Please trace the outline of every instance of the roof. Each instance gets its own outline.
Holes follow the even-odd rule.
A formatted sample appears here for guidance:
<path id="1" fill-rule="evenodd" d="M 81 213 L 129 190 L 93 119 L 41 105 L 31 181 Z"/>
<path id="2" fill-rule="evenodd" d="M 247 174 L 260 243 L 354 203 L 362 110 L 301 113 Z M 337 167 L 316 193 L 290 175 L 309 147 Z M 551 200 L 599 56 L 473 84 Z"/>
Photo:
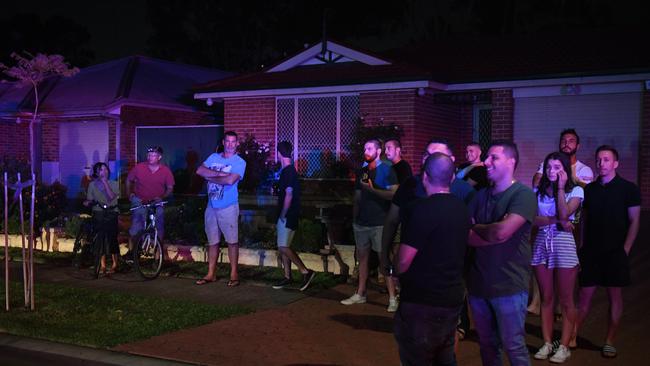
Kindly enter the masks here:
<path id="1" fill-rule="evenodd" d="M 345 85 L 427 80 L 441 85 L 461 83 L 542 79 L 625 74 L 650 72 L 650 49 L 638 42 L 650 34 L 645 30 L 623 29 L 615 31 L 609 30 L 595 32 L 569 33 L 552 33 L 503 37 L 468 37 L 442 41 L 421 43 L 389 51 L 380 56 L 367 55 L 373 59 L 378 59 L 384 63 L 371 63 L 359 56 L 359 51 L 328 40 L 328 50 L 336 46 L 347 62 L 336 63 L 314 62 L 318 57 L 319 48 L 317 44 L 262 71 L 196 85 L 195 91 L 202 94 L 194 97 L 208 98 L 211 93 L 229 93 L 240 91 L 283 89 Z M 356 52 L 355 57 L 348 57 Z"/>
<path id="2" fill-rule="evenodd" d="M 189 108 L 192 104 L 191 87 L 195 84 L 231 76 L 234 73 L 140 56 L 132 56 L 80 69 L 79 73 L 70 78 L 56 77 L 45 80 L 39 88 L 40 110 L 45 113 L 57 113 L 104 110 L 125 103 L 134 103 L 145 105 Z M 17 87 L 15 83 L 0 83 L 0 113 L 14 113 L 33 109 L 33 92 L 30 87 Z"/>
<path id="3" fill-rule="evenodd" d="M 263 71 L 220 80 L 196 86 L 194 91 L 214 91 L 255 90 L 281 88 L 338 85 L 346 85 L 401 81 L 428 80 L 431 76 L 429 72 L 421 68 L 404 64 L 393 64 L 372 66 L 357 62 L 346 62 L 329 64 L 298 66 L 285 71 L 273 72 L 267 72 Z"/>
<path id="4" fill-rule="evenodd" d="M 647 30 L 624 29 L 571 33 L 554 32 L 534 35 L 524 35 L 504 37 L 468 37 L 442 41 L 421 43 L 387 52 L 388 56 L 425 68 L 431 72 L 434 81 L 445 83 L 457 83 L 588 76 L 646 72 L 650 71 L 650 50 L 639 43 L 639 39 L 646 39 L 650 34 Z"/>

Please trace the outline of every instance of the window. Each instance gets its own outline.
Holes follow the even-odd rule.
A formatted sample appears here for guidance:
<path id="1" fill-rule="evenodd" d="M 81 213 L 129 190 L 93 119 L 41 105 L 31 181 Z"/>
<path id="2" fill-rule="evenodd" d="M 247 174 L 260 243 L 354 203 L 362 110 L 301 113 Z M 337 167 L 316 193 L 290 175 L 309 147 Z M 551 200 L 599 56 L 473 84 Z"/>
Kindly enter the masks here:
<path id="1" fill-rule="evenodd" d="M 489 146 L 491 142 L 492 128 L 492 110 L 491 105 L 474 105 L 473 130 L 473 140 L 478 142 L 483 152 L 482 160 L 484 160 Z"/>
<path id="2" fill-rule="evenodd" d="M 359 115 L 359 95 L 336 95 L 330 96 L 279 98 L 276 101 L 276 113 L 277 139 L 276 143 L 285 140 L 292 142 L 294 147 L 294 159 L 298 171 L 303 177 L 320 178 L 329 176 L 329 167 L 335 161 L 345 160 L 349 157 L 350 149 Z"/>

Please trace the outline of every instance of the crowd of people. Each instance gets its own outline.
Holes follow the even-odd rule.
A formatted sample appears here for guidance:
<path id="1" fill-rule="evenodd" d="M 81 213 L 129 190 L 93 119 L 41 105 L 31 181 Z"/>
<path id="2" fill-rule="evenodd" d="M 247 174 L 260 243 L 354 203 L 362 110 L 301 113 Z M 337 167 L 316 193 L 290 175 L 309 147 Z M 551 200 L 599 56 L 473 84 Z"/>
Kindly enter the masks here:
<path id="1" fill-rule="evenodd" d="M 529 365 L 531 358 L 525 343 L 525 322 L 527 311 L 540 312 L 543 343 L 533 358 L 562 364 L 569 358 L 597 287 L 606 287 L 610 303 L 607 333 L 601 351 L 603 357 L 616 357 L 614 344 L 623 309 L 622 288 L 630 284 L 628 255 L 636 237 L 640 218 L 640 193 L 637 186 L 618 175 L 619 155 L 614 146 L 602 145 L 595 152 L 596 177 L 589 166 L 575 158 L 581 141 L 575 129 L 561 131 L 558 151 L 547 154 L 533 178 L 532 188 L 514 178 L 519 159 L 518 146 L 511 141 L 493 141 L 484 156 L 478 143 L 466 146 L 466 161 L 458 167 L 449 142 L 434 138 L 424 147 L 419 174 L 413 176 L 411 166 L 403 159 L 400 139 L 370 139 L 364 143 L 364 162 L 356 177 L 353 202 L 353 228 L 359 281 L 355 293 L 340 301 L 343 306 L 366 303 L 371 251 L 377 252 L 389 297 L 387 311 L 395 313 L 394 332 L 402 365 L 455 365 L 455 345 L 468 332 L 470 317 L 478 336 L 483 365 L 501 365 L 504 352 L 512 365 Z M 246 163 L 237 153 L 238 135 L 228 130 L 223 136 L 223 151 L 211 154 L 195 172 L 207 181 L 208 202 L 205 212 L 205 228 L 208 241 L 208 271 L 195 285 L 205 285 L 216 281 L 216 266 L 222 236 L 226 243 L 230 265 L 229 287 L 238 286 L 238 223 L 239 213 L 238 184 L 244 177 Z M 277 154 L 281 167 L 276 221 L 277 243 L 284 269 L 284 278 L 272 286 L 277 290 L 293 284 L 291 265 L 295 264 L 302 275 L 299 290 L 307 290 L 315 274 L 290 247 L 298 224 L 301 196 L 298 176 L 292 160 L 294 146 L 285 140 L 277 143 Z M 146 161 L 136 165 L 127 176 L 127 193 L 134 208 L 144 202 L 164 200 L 173 193 L 174 179 L 169 168 L 160 162 L 163 152 L 159 146 L 148 149 Z M 119 191 L 115 182 L 108 180 L 110 173 L 106 164 L 96 163 L 86 203 L 97 201 L 115 206 Z M 561 339 L 552 340 L 556 301 L 562 316 Z M 133 237 L 143 228 L 144 212 L 134 211 L 130 233 Z M 115 271 L 116 237 L 106 252 L 113 255 L 113 268 L 106 270 L 105 258 L 101 261 L 104 272 Z M 162 207 L 156 212 L 159 235 L 164 235 Z M 578 285 L 577 305 L 573 298 Z"/>

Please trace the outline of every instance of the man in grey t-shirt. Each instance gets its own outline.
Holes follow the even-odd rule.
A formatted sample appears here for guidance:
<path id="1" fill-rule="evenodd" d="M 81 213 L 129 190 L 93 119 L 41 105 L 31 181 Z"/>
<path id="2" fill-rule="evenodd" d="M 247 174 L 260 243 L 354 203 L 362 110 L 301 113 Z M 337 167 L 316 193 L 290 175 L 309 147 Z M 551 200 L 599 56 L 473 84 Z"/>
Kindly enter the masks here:
<path id="1" fill-rule="evenodd" d="M 485 164 L 488 176 L 493 185 L 478 192 L 470 204 L 470 212 L 475 224 L 470 232 L 468 244 L 476 248 L 474 261 L 471 265 L 468 288 L 470 305 L 479 339 L 481 357 L 484 365 L 501 365 L 501 350 L 505 350 L 512 366 L 530 365 L 530 359 L 525 340 L 525 322 L 529 283 L 531 250 L 529 242 L 530 229 L 536 214 L 536 197 L 531 189 L 513 179 L 514 173 L 518 160 L 518 151 L 515 143 L 504 141 L 493 142 L 489 149 Z"/>

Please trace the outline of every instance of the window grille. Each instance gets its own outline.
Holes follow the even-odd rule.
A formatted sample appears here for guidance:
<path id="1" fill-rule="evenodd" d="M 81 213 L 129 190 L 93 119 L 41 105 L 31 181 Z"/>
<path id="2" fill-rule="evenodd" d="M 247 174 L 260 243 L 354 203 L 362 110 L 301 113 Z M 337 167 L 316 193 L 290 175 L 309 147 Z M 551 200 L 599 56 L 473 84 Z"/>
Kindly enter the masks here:
<path id="1" fill-rule="evenodd" d="M 492 130 L 492 111 L 491 106 L 479 105 L 475 106 L 474 115 L 474 140 L 479 143 L 480 146 L 483 153 L 482 159 L 485 159 L 485 155 L 487 154 L 487 150 L 491 142 Z"/>
<path id="2" fill-rule="evenodd" d="M 330 173 L 331 166 L 337 160 L 345 160 L 349 158 L 350 144 L 352 143 L 359 115 L 359 95 L 342 95 L 336 96 L 278 98 L 276 106 L 277 135 L 277 142 L 285 140 L 292 142 L 294 146 L 294 158 L 298 172 L 305 177 L 316 178 L 327 177 Z"/>

